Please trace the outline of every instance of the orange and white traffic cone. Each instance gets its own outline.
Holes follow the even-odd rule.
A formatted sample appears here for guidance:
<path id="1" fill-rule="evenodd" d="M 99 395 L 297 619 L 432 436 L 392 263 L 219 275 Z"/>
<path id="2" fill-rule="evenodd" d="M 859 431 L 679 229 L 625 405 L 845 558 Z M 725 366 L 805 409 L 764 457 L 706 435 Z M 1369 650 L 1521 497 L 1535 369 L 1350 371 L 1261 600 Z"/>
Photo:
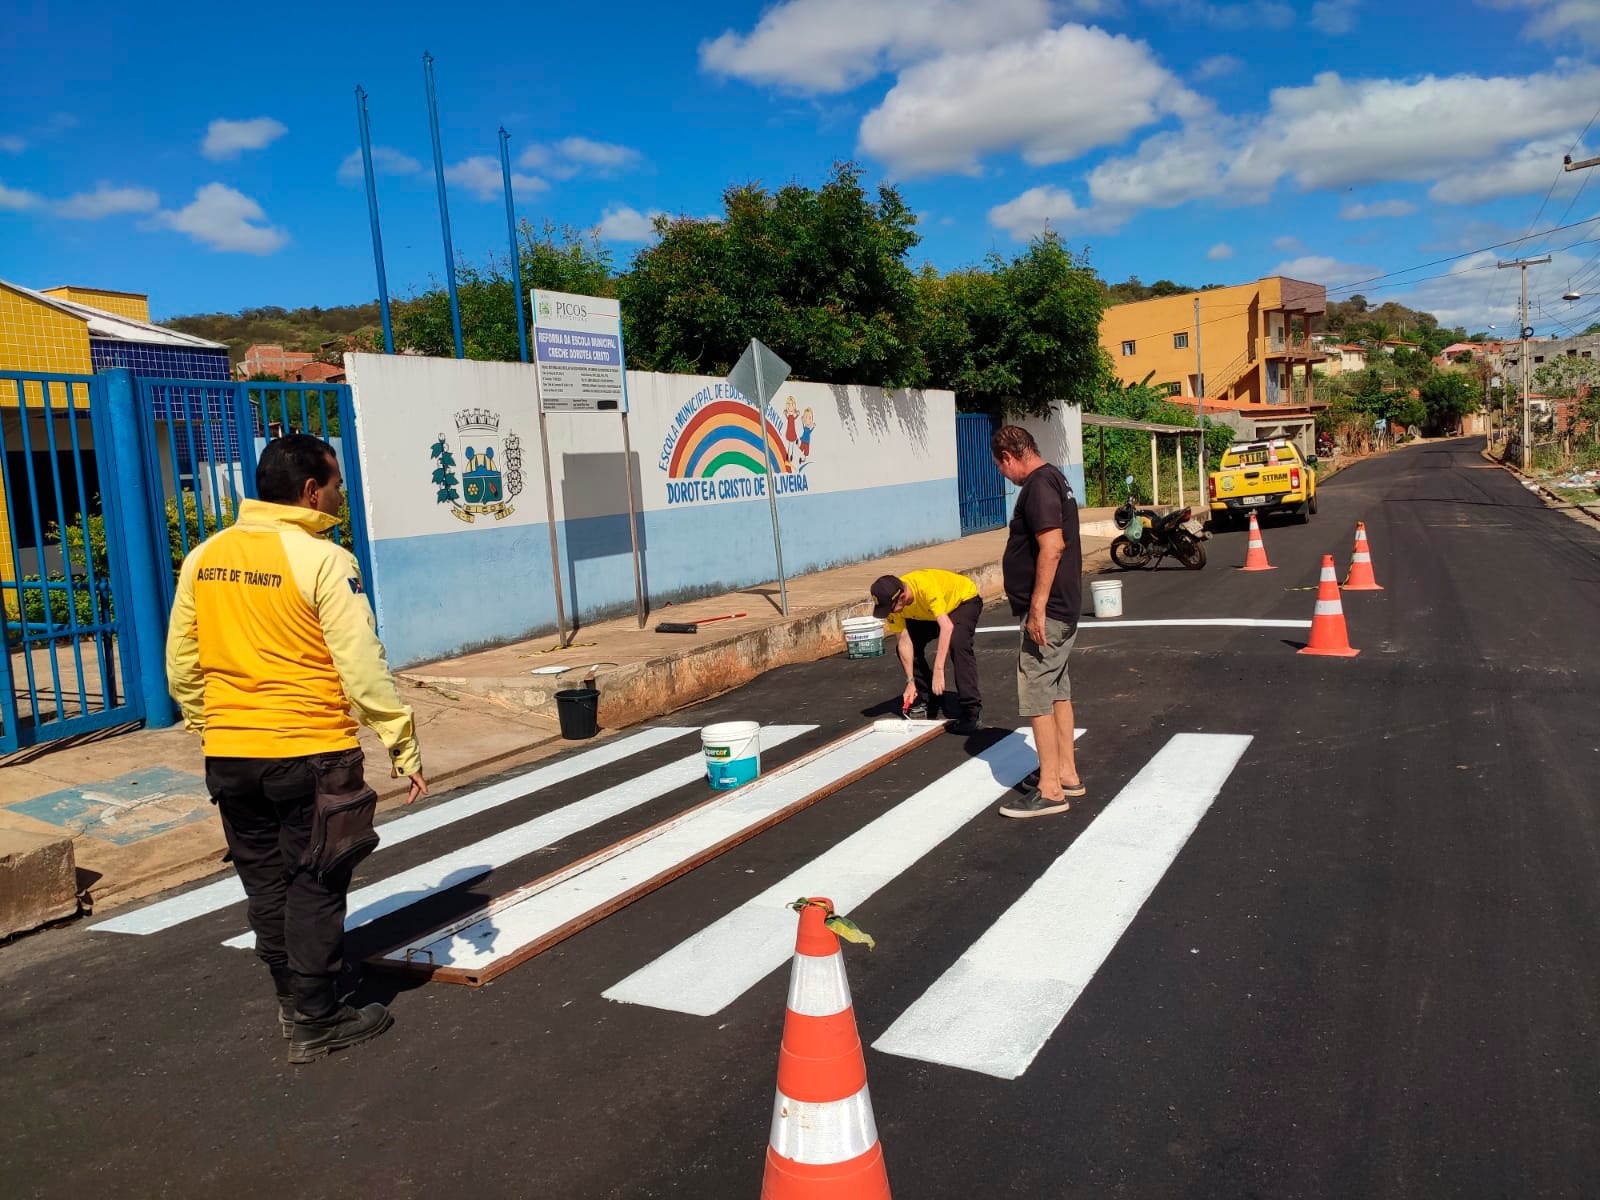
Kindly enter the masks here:
<path id="1" fill-rule="evenodd" d="M 1345 657 L 1354 657 L 1360 652 L 1350 646 L 1332 555 L 1323 555 L 1318 596 L 1314 611 L 1309 644 L 1300 650 L 1299 654 Z"/>
<path id="2" fill-rule="evenodd" d="M 833 907 L 830 900 L 814 898 L 801 910 L 777 1075 L 777 1086 L 761 1200 L 890 1200 L 890 1190 L 867 1085 L 865 1063 L 837 936 L 824 924 Z"/>
<path id="3" fill-rule="evenodd" d="M 1250 515 L 1249 530 L 1249 538 L 1246 561 L 1241 569 L 1245 571 L 1263 571 L 1275 569 L 1268 562 L 1256 513 L 1252 511 Z"/>
<path id="4" fill-rule="evenodd" d="M 1358 521 L 1353 554 L 1350 568 L 1343 586 L 1344 590 L 1363 591 L 1384 590 L 1376 581 L 1371 561 L 1371 557 L 1364 522 Z"/>

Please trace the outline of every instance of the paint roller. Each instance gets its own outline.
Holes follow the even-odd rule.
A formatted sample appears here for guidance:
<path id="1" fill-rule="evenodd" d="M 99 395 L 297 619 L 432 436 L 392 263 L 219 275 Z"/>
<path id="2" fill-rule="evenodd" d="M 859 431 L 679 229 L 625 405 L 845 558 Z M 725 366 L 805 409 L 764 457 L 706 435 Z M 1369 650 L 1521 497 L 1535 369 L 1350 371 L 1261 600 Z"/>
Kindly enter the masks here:
<path id="1" fill-rule="evenodd" d="M 738 612 L 707 618 L 699 619 L 694 622 L 666 622 L 660 623 L 654 628 L 657 633 L 697 634 L 699 625 L 720 621 L 745 617 L 745 612 Z"/>

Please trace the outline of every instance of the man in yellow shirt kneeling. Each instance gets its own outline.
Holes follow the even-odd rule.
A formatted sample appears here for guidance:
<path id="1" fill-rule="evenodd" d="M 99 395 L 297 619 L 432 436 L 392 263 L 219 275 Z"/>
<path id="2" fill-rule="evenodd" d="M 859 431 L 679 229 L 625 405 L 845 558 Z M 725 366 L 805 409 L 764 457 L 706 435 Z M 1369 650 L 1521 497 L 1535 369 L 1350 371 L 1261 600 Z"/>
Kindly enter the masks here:
<path id="1" fill-rule="evenodd" d="M 911 717 L 944 716 L 952 719 L 951 732 L 966 736 L 978 730 L 982 699 L 973 641 L 983 606 L 976 585 L 964 575 L 940 569 L 926 569 L 879 577 L 872 585 L 873 615 L 885 621 L 885 635 L 899 634 L 898 654 L 907 676 L 902 702 Z M 955 703 L 944 699 L 946 661 L 954 665 Z M 927 645 L 937 642 L 932 667 L 926 660 Z"/>

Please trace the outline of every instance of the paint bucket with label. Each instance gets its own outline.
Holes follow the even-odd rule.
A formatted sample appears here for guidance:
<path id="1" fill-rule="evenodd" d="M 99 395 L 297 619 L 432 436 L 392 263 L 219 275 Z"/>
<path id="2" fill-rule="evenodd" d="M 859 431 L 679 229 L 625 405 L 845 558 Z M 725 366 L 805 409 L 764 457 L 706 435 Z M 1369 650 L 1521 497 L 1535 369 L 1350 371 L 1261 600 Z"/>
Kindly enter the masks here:
<path id="1" fill-rule="evenodd" d="M 709 784 L 714 790 L 725 790 L 736 788 L 757 778 L 760 772 L 759 723 L 742 721 L 709 725 L 702 729 L 702 742 Z"/>
<path id="2" fill-rule="evenodd" d="M 846 645 L 847 658 L 872 658 L 881 657 L 883 653 L 884 623 L 878 618 L 868 616 L 843 619 L 841 623 Z"/>
<path id="3" fill-rule="evenodd" d="M 1091 581 L 1094 614 L 1097 619 L 1117 618 L 1122 616 L 1122 581 L 1118 580 Z"/>

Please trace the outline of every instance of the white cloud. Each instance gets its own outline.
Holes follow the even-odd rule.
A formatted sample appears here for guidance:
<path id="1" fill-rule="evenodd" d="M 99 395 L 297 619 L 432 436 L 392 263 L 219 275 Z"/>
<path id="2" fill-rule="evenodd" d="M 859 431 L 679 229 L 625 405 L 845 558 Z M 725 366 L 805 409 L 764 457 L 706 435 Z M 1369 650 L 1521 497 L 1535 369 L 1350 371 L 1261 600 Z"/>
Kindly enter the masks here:
<path id="1" fill-rule="evenodd" d="M 1366 203 L 1351 203 L 1342 207 L 1339 214 L 1340 218 L 1346 220 L 1365 220 L 1387 218 L 1398 218 L 1411 215 L 1419 210 L 1415 204 L 1401 200 L 1389 200 Z"/>
<path id="2" fill-rule="evenodd" d="M 21 154 L 25 149 L 27 144 L 24 138 L 14 135 L 0 135 L 0 151 L 13 154 Z"/>
<path id="3" fill-rule="evenodd" d="M 1079 207 L 1069 190 L 1053 186 L 1037 186 L 1029 189 L 1010 201 L 989 209 L 988 217 L 991 226 L 1003 230 L 1019 241 L 1025 241 L 1048 230 L 1059 232 L 1112 232 L 1120 226 L 1124 217 L 1114 212 Z"/>
<path id="4" fill-rule="evenodd" d="M 659 210 L 651 210 L 647 215 L 629 206 L 613 206 L 606 209 L 596 229 L 597 236 L 604 241 L 640 243 L 653 240 L 655 235 L 653 220 L 664 214 Z"/>
<path id="5" fill-rule="evenodd" d="M 1137 156 L 1106 160 L 1088 174 L 1090 195 L 1098 206 L 1121 210 L 1127 215 L 1146 207 L 1166 208 L 1181 205 L 1197 195 L 1211 195 L 1221 187 L 1220 144 L 1203 130 L 1197 133 L 1162 132 L 1146 140 Z"/>
<path id="6" fill-rule="evenodd" d="M 1207 252 L 1206 256 L 1209 261 L 1222 261 L 1232 258 L 1235 252 L 1233 247 L 1225 243 L 1219 243 L 1212 246 Z"/>
<path id="7" fill-rule="evenodd" d="M 273 118 L 259 117 L 241 121 L 218 119 L 211 121 L 201 147 L 202 154 L 208 159 L 223 160 L 237 158 L 241 152 L 262 149 L 287 133 L 287 127 Z"/>
<path id="8" fill-rule="evenodd" d="M 1581 173 L 1564 173 L 1561 158 L 1573 145 L 1573 138 L 1567 137 L 1527 143 L 1508 156 L 1465 166 L 1440 177 L 1429 190 L 1429 198 L 1437 202 L 1458 205 L 1529 194 L 1543 194 L 1555 184 L 1553 195 L 1569 194 L 1581 185 Z M 1574 158 L 1588 157 L 1589 151 L 1579 145 L 1574 151 Z"/>
<path id="9" fill-rule="evenodd" d="M 803 93 L 843 92 L 887 70 L 943 53 L 975 50 L 1043 31 L 1051 24 L 1050 0 L 988 0 L 981 5 L 961 0 L 784 0 L 764 13 L 750 34 L 740 34 L 730 30 L 700 46 L 700 64 L 705 71 L 758 84 L 772 84 Z M 1096 12 L 1108 6 L 1094 4 Z"/>
<path id="10" fill-rule="evenodd" d="M 1345 263 L 1328 256 L 1306 255 L 1280 263 L 1271 273 L 1329 286 L 1352 283 L 1382 274 L 1379 268 L 1367 265 Z"/>
<path id="11" fill-rule="evenodd" d="M 1286 253 L 1301 253 L 1306 249 L 1298 237 L 1291 235 L 1283 235 L 1274 240 L 1273 245 L 1274 249 Z"/>
<path id="12" fill-rule="evenodd" d="M 93 191 L 74 195 L 56 205 L 55 210 L 58 215 L 69 219 L 96 220 L 117 214 L 155 211 L 159 206 L 159 196 L 154 191 L 133 187 L 114 187 L 102 181 Z"/>
<path id="13" fill-rule="evenodd" d="M 1202 23 L 1225 31 L 1244 32 L 1262 29 L 1285 30 L 1294 23 L 1295 12 L 1288 4 L 1269 0 L 1253 0 L 1243 3 L 1210 3 L 1205 0 L 1144 0 L 1148 6 L 1172 11 L 1182 22 L 1190 24 Z"/>
<path id="14" fill-rule="evenodd" d="M 1414 80 L 1345 80 L 1331 72 L 1319 75 L 1307 86 L 1274 90 L 1268 114 L 1232 165 L 1230 187 L 1268 187 L 1287 174 L 1304 190 L 1387 181 L 1432 179 L 1442 170 L 1486 158 L 1510 143 L 1575 130 L 1591 115 L 1600 83 L 1600 70 L 1586 67 L 1563 73 L 1545 73 L 1523 77 L 1427 76 Z"/>
<path id="15" fill-rule="evenodd" d="M 1484 6 L 1506 10 L 1527 9 L 1531 15 L 1524 29 L 1524 37 L 1550 42 L 1563 43 L 1575 38 L 1590 45 L 1600 45 L 1600 6 L 1592 0 L 1479 0 Z"/>
<path id="16" fill-rule="evenodd" d="M 446 166 L 444 174 L 447 182 L 468 189 L 480 200 L 489 201 L 504 199 L 504 185 L 501 165 L 498 159 L 488 156 L 473 156 L 458 163 Z M 540 177 L 513 173 L 512 178 L 513 191 L 526 193 L 547 190 L 548 184 Z"/>
<path id="17" fill-rule="evenodd" d="M 645 161 L 644 155 L 634 148 L 619 144 L 604 142 L 584 137 L 568 137 L 552 145 L 538 144 L 530 145 L 519 155 L 518 166 L 540 171 L 558 179 L 569 179 L 586 172 L 603 177 L 611 177 L 640 167 Z"/>
<path id="18" fill-rule="evenodd" d="M 1355 26 L 1355 13 L 1361 0 L 1318 0 L 1313 6 L 1310 24 L 1318 31 L 1332 35 L 1343 35 L 1351 32 Z"/>
<path id="19" fill-rule="evenodd" d="M 1146 44 L 1091 28 L 1071 24 L 1039 36 L 980 51 L 950 54 L 905 70 L 877 108 L 863 118 L 859 147 L 903 176 L 951 171 L 975 172 L 983 154 L 1017 149 L 1034 166 L 1069 160 L 1097 147 L 1117 144 L 1135 130 L 1172 114 L 1198 115 L 1207 105 L 1158 62 Z"/>
<path id="20" fill-rule="evenodd" d="M 385 176 L 412 175 L 420 172 L 423 168 L 418 160 L 398 150 L 384 146 L 373 146 L 372 152 L 374 175 Z M 347 155 L 338 169 L 337 178 L 340 183 L 348 186 L 364 181 L 364 166 L 361 152 L 359 148 Z"/>
<path id="21" fill-rule="evenodd" d="M 555 148 L 558 153 L 574 162 L 597 168 L 603 171 L 617 171 L 631 169 L 643 161 L 640 152 L 628 146 L 598 141 L 583 137 L 569 137 L 557 143 Z"/>
<path id="22" fill-rule="evenodd" d="M 1197 81 L 1208 81 L 1223 77 L 1240 70 L 1245 64 L 1241 58 L 1228 54 L 1217 54 L 1202 60 L 1195 69 L 1194 76 Z"/>
<path id="23" fill-rule="evenodd" d="M 1600 69 L 1585 67 L 1524 77 L 1426 77 L 1409 81 L 1379 80 L 1349 81 L 1327 72 L 1306 86 L 1274 90 L 1268 112 L 1259 118 L 1207 117 L 1187 120 L 1181 131 L 1156 133 L 1129 156 L 1105 160 L 1090 173 L 1090 192 L 1097 205 L 1173 207 L 1204 196 L 1226 203 L 1265 203 L 1285 177 L 1308 191 L 1386 182 L 1436 181 L 1454 171 L 1479 178 L 1465 182 L 1464 187 L 1487 188 L 1491 181 L 1519 177 L 1504 162 L 1506 149 L 1530 134 L 1568 141 L 1591 113 L 1600 84 Z M 1558 150 L 1538 186 L 1547 187 L 1560 158 Z"/>
<path id="24" fill-rule="evenodd" d="M 36 194 L 23 190 L 9 188 L 0 183 L 0 211 L 20 211 L 36 207 L 42 203 L 42 198 Z"/>
<path id="25" fill-rule="evenodd" d="M 156 214 L 156 224 L 184 233 L 213 249 L 263 255 L 276 251 L 289 242 L 287 232 L 266 223 L 266 214 L 255 200 L 223 184 L 214 182 L 198 189 L 193 202 L 177 212 L 163 211 Z"/>

